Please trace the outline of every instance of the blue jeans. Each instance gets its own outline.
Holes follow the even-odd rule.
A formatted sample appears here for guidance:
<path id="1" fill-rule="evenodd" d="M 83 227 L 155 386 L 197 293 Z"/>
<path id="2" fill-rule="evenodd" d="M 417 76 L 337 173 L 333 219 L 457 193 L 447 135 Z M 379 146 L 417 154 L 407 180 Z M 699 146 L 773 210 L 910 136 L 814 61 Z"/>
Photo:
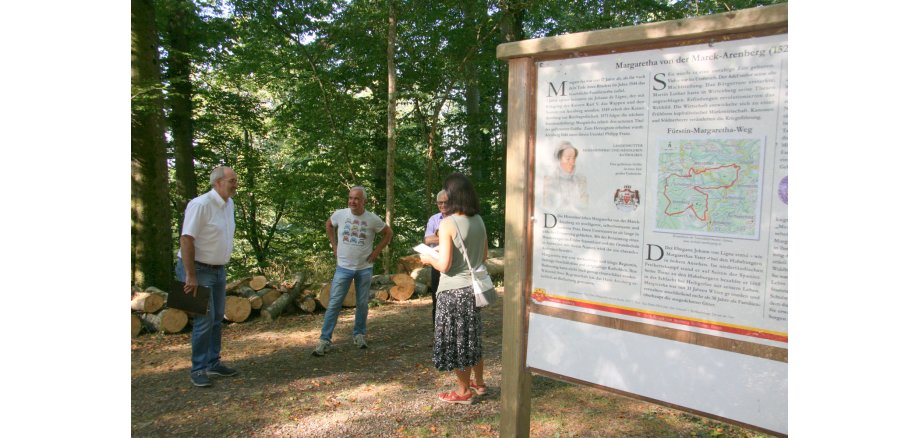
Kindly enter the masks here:
<path id="1" fill-rule="evenodd" d="M 221 348 L 221 325 L 225 310 L 226 268 L 209 268 L 196 264 L 195 268 L 198 285 L 210 288 L 211 294 L 207 314 L 200 316 L 192 316 L 191 348 L 192 352 L 192 367 L 191 372 L 205 371 L 219 364 Z M 178 279 L 184 282 L 186 278 L 186 271 L 180 258 L 176 266 L 176 274 Z"/>
<path id="2" fill-rule="evenodd" d="M 353 279 L 355 281 L 356 297 L 356 309 L 353 335 L 366 335 L 366 324 L 368 313 L 368 306 L 373 267 L 359 270 L 350 270 L 337 266 L 331 285 L 329 305 L 325 313 L 320 339 L 331 342 L 333 332 L 344 300 Z"/>

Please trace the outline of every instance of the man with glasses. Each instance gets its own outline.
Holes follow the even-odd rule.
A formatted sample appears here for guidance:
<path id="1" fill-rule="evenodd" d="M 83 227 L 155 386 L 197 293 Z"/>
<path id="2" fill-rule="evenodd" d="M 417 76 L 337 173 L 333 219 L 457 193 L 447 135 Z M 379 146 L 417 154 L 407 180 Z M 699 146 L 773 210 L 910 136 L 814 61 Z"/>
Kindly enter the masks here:
<path id="1" fill-rule="evenodd" d="M 447 197 L 446 190 L 441 190 L 436 197 L 437 205 L 439 212 L 431 216 L 427 223 L 424 240 L 424 243 L 433 248 L 437 249 L 439 245 L 438 231 L 441 220 L 445 217 Z M 440 271 L 432 268 L 431 271 L 432 311 L 432 321 L 434 321 L 437 297 L 437 290 L 439 285 L 440 275 Z"/>
<path id="2" fill-rule="evenodd" d="M 185 282 L 184 291 L 188 294 L 196 294 L 198 286 L 209 288 L 211 294 L 206 315 L 192 316 L 191 350 L 192 354 L 191 380 L 194 386 L 203 387 L 211 386 L 210 376 L 234 376 L 239 372 L 220 363 L 221 341 L 221 326 L 225 308 L 226 271 L 225 266 L 229 261 L 233 250 L 233 238 L 235 230 L 234 203 L 231 197 L 237 192 L 238 180 L 236 173 L 228 166 L 217 166 L 210 174 L 212 190 L 190 201 L 186 207 L 180 239 L 180 247 L 176 269 L 177 279 Z"/>

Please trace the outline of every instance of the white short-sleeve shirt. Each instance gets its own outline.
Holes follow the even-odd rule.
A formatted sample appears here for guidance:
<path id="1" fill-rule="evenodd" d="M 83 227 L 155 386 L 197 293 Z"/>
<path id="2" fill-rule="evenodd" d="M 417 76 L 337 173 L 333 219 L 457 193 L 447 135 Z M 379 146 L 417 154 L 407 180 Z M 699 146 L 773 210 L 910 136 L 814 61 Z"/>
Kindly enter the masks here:
<path id="1" fill-rule="evenodd" d="M 194 237 L 195 261 L 213 265 L 224 265 L 229 262 L 233 248 L 233 238 L 235 230 L 234 207 L 233 199 L 229 199 L 225 202 L 214 189 L 190 201 L 186 208 L 181 234 Z M 181 258 L 181 247 L 178 254 Z"/>

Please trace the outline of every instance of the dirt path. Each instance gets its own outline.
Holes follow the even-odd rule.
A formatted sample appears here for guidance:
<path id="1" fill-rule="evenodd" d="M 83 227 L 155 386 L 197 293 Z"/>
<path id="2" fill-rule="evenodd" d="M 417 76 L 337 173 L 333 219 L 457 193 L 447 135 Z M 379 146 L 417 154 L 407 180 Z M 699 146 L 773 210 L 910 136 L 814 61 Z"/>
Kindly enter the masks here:
<path id="1" fill-rule="evenodd" d="M 213 387 L 195 388 L 189 382 L 190 353 L 189 332 L 176 335 L 146 334 L 132 340 L 132 436 L 179 436 L 225 437 L 232 436 L 376 436 L 498 436 L 500 406 L 501 302 L 484 310 L 485 379 L 490 393 L 469 406 L 438 403 L 436 393 L 453 387 L 452 374 L 435 371 L 431 362 L 432 325 L 430 296 L 371 308 L 368 323 L 368 350 L 359 350 L 351 343 L 354 309 L 343 310 L 333 336 L 334 349 L 322 359 L 309 355 L 319 336 L 323 314 L 284 316 L 273 322 L 255 321 L 223 326 L 223 361 L 241 371 L 237 377 L 213 379 Z M 678 436 L 760 436 L 747 430 L 594 389 L 535 377 L 532 392 L 531 436 L 620 436 L 643 437 Z"/>

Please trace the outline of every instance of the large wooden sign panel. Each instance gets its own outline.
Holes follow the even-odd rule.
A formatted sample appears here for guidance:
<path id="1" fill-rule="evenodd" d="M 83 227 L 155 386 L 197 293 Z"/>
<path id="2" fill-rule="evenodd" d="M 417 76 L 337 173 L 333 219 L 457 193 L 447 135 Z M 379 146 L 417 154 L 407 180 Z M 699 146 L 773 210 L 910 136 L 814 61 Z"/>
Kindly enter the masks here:
<path id="1" fill-rule="evenodd" d="M 641 50 L 536 61 L 532 188 L 532 241 L 526 363 L 531 369 L 584 382 L 779 433 L 787 430 L 788 249 L 787 34 L 781 34 Z"/>

